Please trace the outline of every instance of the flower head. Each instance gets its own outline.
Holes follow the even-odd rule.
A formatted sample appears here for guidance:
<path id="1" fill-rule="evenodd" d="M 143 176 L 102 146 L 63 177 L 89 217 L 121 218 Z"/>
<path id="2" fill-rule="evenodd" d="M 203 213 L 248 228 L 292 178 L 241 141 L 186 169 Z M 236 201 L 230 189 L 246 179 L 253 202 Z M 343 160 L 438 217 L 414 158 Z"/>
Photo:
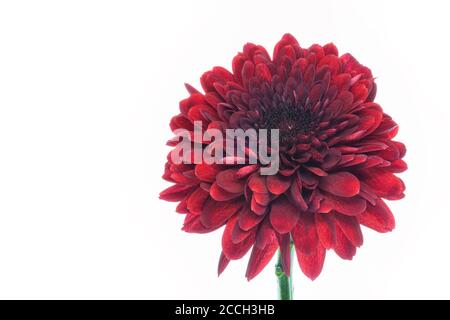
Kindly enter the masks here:
<path id="1" fill-rule="evenodd" d="M 194 144 L 195 121 L 201 122 L 203 129 L 215 129 L 221 132 L 230 129 L 277 131 L 279 137 L 277 149 L 269 143 L 269 153 L 278 152 L 279 168 L 275 174 L 265 175 L 261 171 L 267 165 L 246 144 L 245 155 L 256 155 L 256 163 L 221 163 L 191 162 L 175 163 L 169 155 L 163 178 L 175 184 L 159 194 L 163 200 L 179 202 L 176 211 L 185 215 L 183 230 L 192 233 L 205 233 L 213 231 L 225 225 L 222 240 L 222 253 L 219 260 L 219 275 L 230 261 L 242 258 L 247 252 L 251 251 L 246 275 L 249 280 L 256 276 L 269 262 L 278 248 L 281 252 L 284 271 L 289 274 L 291 241 L 293 242 L 300 267 L 307 277 L 315 279 L 321 272 L 327 250 L 334 250 L 342 259 L 351 259 L 363 242 L 362 225 L 380 232 L 390 232 L 395 226 L 394 217 L 384 201 L 401 199 L 404 195 L 404 184 L 395 174 L 407 169 L 406 163 L 402 160 L 406 150 L 403 144 L 393 140 L 399 127 L 375 102 L 376 86 L 371 71 L 349 54 L 339 56 L 337 48 L 332 44 L 302 48 L 291 34 L 285 34 L 275 47 L 272 58 L 262 46 L 247 44 L 233 60 L 231 72 L 221 67 L 216 67 L 201 76 L 202 93 L 186 84 L 190 97 L 180 102 L 180 113 L 171 119 L 170 127 L 174 132 L 181 129 L 187 130 Z M 201 150 L 205 150 L 213 141 L 203 140 L 199 142 Z M 185 153 L 185 159 L 191 159 L 193 155 Z M 173 139 L 168 145 L 176 145 Z"/>

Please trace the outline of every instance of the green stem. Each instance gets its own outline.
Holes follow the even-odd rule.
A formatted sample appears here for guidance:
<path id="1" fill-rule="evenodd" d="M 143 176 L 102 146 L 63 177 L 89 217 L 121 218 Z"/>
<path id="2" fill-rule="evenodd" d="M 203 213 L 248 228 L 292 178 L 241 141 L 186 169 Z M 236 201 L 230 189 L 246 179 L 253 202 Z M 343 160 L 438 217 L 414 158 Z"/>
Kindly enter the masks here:
<path id="1" fill-rule="evenodd" d="M 293 247 L 291 244 L 291 276 L 289 277 L 284 273 L 282 265 L 282 259 L 280 249 L 278 252 L 278 258 L 277 262 L 275 266 L 275 273 L 277 277 L 278 281 L 278 287 L 279 299 L 282 300 L 292 300 L 293 298 L 292 272 L 292 257 Z"/>

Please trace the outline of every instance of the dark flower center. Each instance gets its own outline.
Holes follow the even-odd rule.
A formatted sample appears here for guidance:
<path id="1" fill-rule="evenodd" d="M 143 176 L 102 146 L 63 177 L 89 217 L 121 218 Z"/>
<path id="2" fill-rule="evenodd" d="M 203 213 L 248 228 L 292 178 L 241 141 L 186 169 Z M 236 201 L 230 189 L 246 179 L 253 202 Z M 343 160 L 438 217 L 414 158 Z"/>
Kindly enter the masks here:
<path id="1" fill-rule="evenodd" d="M 292 106 L 285 104 L 283 104 L 275 108 L 271 108 L 265 112 L 263 120 L 260 125 L 261 128 L 270 129 L 279 129 L 280 141 L 284 142 L 291 141 L 297 137 L 297 135 L 307 133 L 315 128 L 315 117 L 312 111 L 309 109 L 304 110 L 303 108 L 296 106 Z"/>

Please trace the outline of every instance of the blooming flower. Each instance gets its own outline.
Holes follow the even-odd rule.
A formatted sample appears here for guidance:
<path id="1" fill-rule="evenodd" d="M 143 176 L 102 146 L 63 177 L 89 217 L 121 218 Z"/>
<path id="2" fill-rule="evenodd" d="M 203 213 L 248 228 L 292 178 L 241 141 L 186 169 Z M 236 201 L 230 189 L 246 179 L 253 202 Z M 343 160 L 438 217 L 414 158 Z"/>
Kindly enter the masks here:
<path id="1" fill-rule="evenodd" d="M 247 43 L 233 60 L 231 72 L 221 67 L 216 67 L 201 76 L 202 93 L 186 84 L 190 96 L 180 102 L 180 113 L 171 119 L 171 130 L 183 129 L 194 132 L 194 121 L 201 121 L 204 128 L 227 129 L 279 129 L 279 171 L 274 175 L 261 175 L 262 164 L 237 164 L 175 163 L 168 157 L 163 178 L 175 184 L 159 194 L 161 199 L 179 202 L 176 211 L 185 215 L 183 230 L 192 233 L 207 233 L 224 226 L 221 255 L 219 261 L 219 275 L 231 260 L 240 259 L 251 250 L 246 276 L 249 280 L 255 277 L 269 262 L 278 248 L 280 249 L 284 273 L 290 274 L 290 244 L 294 245 L 299 265 L 306 276 L 314 280 L 321 272 L 327 250 L 333 250 L 342 259 L 351 259 L 363 242 L 362 225 L 383 233 L 393 230 L 396 221 L 384 200 L 400 200 L 404 195 L 404 184 L 395 174 L 407 169 L 406 163 L 402 160 L 406 150 L 403 144 L 393 140 L 399 127 L 375 102 L 376 86 L 370 69 L 362 65 L 350 54 L 339 55 L 333 43 L 302 48 L 292 35 L 286 34 L 275 46 L 272 58 L 262 46 Z M 202 141 L 202 149 L 207 148 L 208 142 Z"/>

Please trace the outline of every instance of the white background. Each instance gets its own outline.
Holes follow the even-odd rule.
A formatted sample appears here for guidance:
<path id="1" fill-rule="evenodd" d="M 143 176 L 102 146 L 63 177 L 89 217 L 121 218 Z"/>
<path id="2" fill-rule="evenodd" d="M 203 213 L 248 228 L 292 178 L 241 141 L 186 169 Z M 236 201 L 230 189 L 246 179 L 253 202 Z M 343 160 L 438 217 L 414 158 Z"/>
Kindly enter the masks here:
<path id="1" fill-rule="evenodd" d="M 184 217 L 174 212 L 175 205 L 158 200 L 158 193 L 169 185 L 161 179 L 167 148 L 164 143 L 171 135 L 168 124 L 170 117 L 178 112 L 178 101 L 186 97 L 183 82 L 198 86 L 201 73 L 216 65 L 230 68 L 232 58 L 247 41 L 262 44 L 270 50 L 286 31 L 292 33 L 303 46 L 335 42 L 341 53 L 350 52 L 373 70 L 379 86 L 377 101 L 402 126 L 398 138 L 407 144 L 409 171 L 402 175 L 407 185 L 407 198 L 390 204 L 397 220 L 397 228 L 390 234 L 381 234 L 365 229 L 365 243 L 352 262 L 344 261 L 329 253 L 321 276 L 314 283 L 304 277 L 297 266 L 294 270 L 295 296 L 300 299 L 329 298 L 379 299 L 406 298 L 449 298 L 450 272 L 449 242 L 450 226 L 449 79 L 448 1 L 226 1 L 0 1 L 0 298 L 120 298 L 157 299 L 161 298 L 226 299 L 277 298 L 272 264 L 249 284 L 244 277 L 248 257 L 232 263 L 219 279 L 215 274 L 220 251 L 220 231 L 207 235 L 191 235 L 180 231 Z"/>

